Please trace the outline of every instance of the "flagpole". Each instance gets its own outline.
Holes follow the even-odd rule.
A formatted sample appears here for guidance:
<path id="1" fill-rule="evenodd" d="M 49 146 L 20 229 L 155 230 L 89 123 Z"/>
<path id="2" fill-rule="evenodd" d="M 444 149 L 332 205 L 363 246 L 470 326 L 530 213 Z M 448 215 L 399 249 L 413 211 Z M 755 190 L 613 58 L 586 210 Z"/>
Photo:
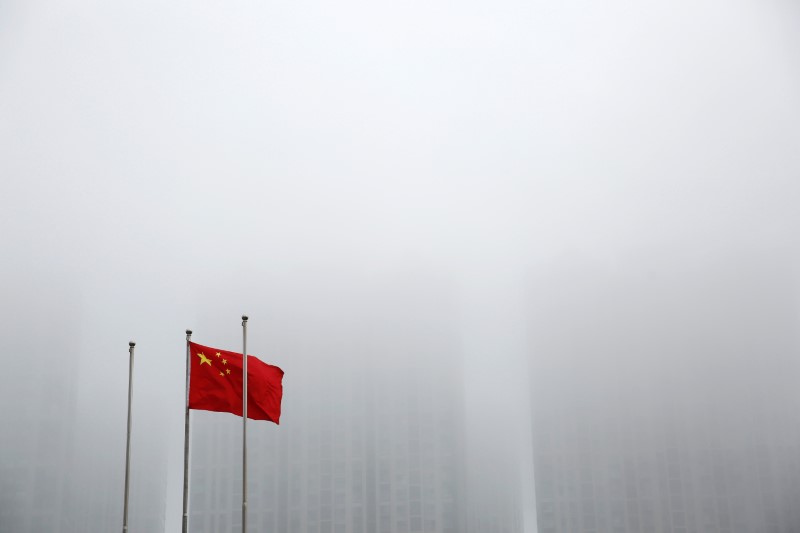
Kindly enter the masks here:
<path id="1" fill-rule="evenodd" d="M 132 380 L 134 353 L 135 342 L 131 341 L 129 344 L 129 376 L 128 399 L 127 424 L 126 459 L 125 474 L 124 497 L 123 524 L 123 533 L 127 533 L 128 529 L 128 511 L 129 489 L 130 457 L 131 414 L 132 386 Z"/>
<path id="2" fill-rule="evenodd" d="M 248 316 L 242 315 L 243 339 L 243 417 L 243 449 L 243 477 L 242 475 L 243 487 L 242 516 L 242 533 L 246 533 L 247 515 L 247 450 L 246 427 L 247 418 L 248 380 L 247 360 L 248 360 L 246 347 L 247 335 L 247 326 Z"/>
<path id="3" fill-rule="evenodd" d="M 189 478 L 188 479 L 189 455 L 190 419 L 189 400 L 190 374 L 190 343 L 192 331 L 187 329 L 186 332 L 186 379 L 185 402 L 185 428 L 184 451 L 183 505 L 182 518 L 182 533 L 188 533 L 188 500 Z"/>

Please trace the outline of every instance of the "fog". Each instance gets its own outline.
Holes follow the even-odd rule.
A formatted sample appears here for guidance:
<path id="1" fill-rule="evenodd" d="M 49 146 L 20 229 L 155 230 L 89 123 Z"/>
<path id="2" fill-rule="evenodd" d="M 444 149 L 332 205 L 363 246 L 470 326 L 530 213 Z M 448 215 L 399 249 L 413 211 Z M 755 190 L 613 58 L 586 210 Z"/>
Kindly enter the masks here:
<path id="1" fill-rule="evenodd" d="M 129 340 L 135 340 L 129 531 L 180 531 L 186 328 L 200 344 L 241 352 L 241 314 L 249 314 L 248 352 L 285 370 L 282 424 L 248 423 L 251 530 L 312 533 L 796 532 L 800 527 L 800 392 L 798 239 L 800 172 L 800 8 L 788 1 L 531 2 L 130 2 L 7 0 L 0 4 L 0 395 L 0 533 L 109 531 L 122 523 Z M 241 530 L 241 420 L 231 414 L 192 411 L 190 532 Z"/>

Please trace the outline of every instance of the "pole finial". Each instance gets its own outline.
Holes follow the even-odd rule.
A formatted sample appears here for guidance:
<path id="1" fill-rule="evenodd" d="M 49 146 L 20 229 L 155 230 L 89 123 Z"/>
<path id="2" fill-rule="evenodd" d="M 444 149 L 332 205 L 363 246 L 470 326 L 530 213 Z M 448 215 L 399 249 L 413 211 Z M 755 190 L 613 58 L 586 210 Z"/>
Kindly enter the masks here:
<path id="1" fill-rule="evenodd" d="M 134 341 L 130 341 L 129 344 L 130 347 L 134 347 L 135 346 L 135 342 Z"/>
<path id="2" fill-rule="evenodd" d="M 192 330 L 188 329 L 186 331 L 186 335 L 189 336 L 193 335 L 192 334 Z"/>
<path id="3" fill-rule="evenodd" d="M 244 315 L 242 315 L 242 319 L 244 322 L 248 321 L 248 316 Z"/>

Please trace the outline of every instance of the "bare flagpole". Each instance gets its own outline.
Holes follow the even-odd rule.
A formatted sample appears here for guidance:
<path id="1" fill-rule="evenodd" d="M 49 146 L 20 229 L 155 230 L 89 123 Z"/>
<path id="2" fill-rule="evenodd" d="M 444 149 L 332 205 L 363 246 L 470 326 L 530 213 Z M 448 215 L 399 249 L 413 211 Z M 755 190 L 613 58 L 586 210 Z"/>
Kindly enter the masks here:
<path id="1" fill-rule="evenodd" d="M 187 329 L 186 332 L 186 382 L 185 405 L 185 429 L 184 452 L 184 464 L 183 497 L 182 528 L 182 533 L 188 533 L 188 504 L 189 474 L 188 470 L 189 462 L 190 413 L 189 406 L 190 367 L 190 343 L 192 331 Z"/>
<path id="2" fill-rule="evenodd" d="M 131 414 L 132 386 L 132 380 L 134 353 L 135 342 L 131 341 L 129 344 L 129 376 L 128 399 L 127 426 L 126 457 L 125 475 L 124 496 L 123 525 L 122 533 L 127 533 L 128 529 L 128 511 L 129 489 L 130 457 Z"/>
<path id="3" fill-rule="evenodd" d="M 242 518 L 242 533 L 246 533 L 247 527 L 247 447 L 246 431 L 247 411 L 248 387 L 247 352 L 246 348 L 247 334 L 247 326 L 248 316 L 242 315 L 243 339 L 243 416 L 242 414 L 243 422 L 243 477 L 242 475 L 243 485 Z"/>

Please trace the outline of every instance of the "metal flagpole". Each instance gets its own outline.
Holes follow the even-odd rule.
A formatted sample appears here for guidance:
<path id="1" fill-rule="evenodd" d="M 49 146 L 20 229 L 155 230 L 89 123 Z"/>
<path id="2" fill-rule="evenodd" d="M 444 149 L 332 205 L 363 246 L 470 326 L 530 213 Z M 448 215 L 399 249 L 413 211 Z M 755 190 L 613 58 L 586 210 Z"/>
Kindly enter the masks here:
<path id="1" fill-rule="evenodd" d="M 190 417 L 189 402 L 190 370 L 190 343 L 192 331 L 187 329 L 186 332 L 186 380 L 185 403 L 185 429 L 184 452 L 184 468 L 183 493 L 182 533 L 188 533 L 188 496 L 189 480 L 188 476 L 189 458 Z"/>
<path id="2" fill-rule="evenodd" d="M 242 315 L 243 337 L 243 416 L 243 490 L 242 513 L 242 533 L 246 533 L 247 513 L 247 445 L 246 432 L 247 410 L 248 389 L 247 352 L 246 348 L 247 334 L 247 326 L 248 316 Z"/>
<path id="3" fill-rule="evenodd" d="M 125 475 L 124 498 L 123 525 L 122 533 L 127 533 L 128 527 L 128 510 L 129 488 L 130 458 L 131 413 L 132 387 L 132 378 L 135 342 L 131 341 L 129 344 L 129 376 L 128 399 L 127 428 L 126 458 Z"/>

